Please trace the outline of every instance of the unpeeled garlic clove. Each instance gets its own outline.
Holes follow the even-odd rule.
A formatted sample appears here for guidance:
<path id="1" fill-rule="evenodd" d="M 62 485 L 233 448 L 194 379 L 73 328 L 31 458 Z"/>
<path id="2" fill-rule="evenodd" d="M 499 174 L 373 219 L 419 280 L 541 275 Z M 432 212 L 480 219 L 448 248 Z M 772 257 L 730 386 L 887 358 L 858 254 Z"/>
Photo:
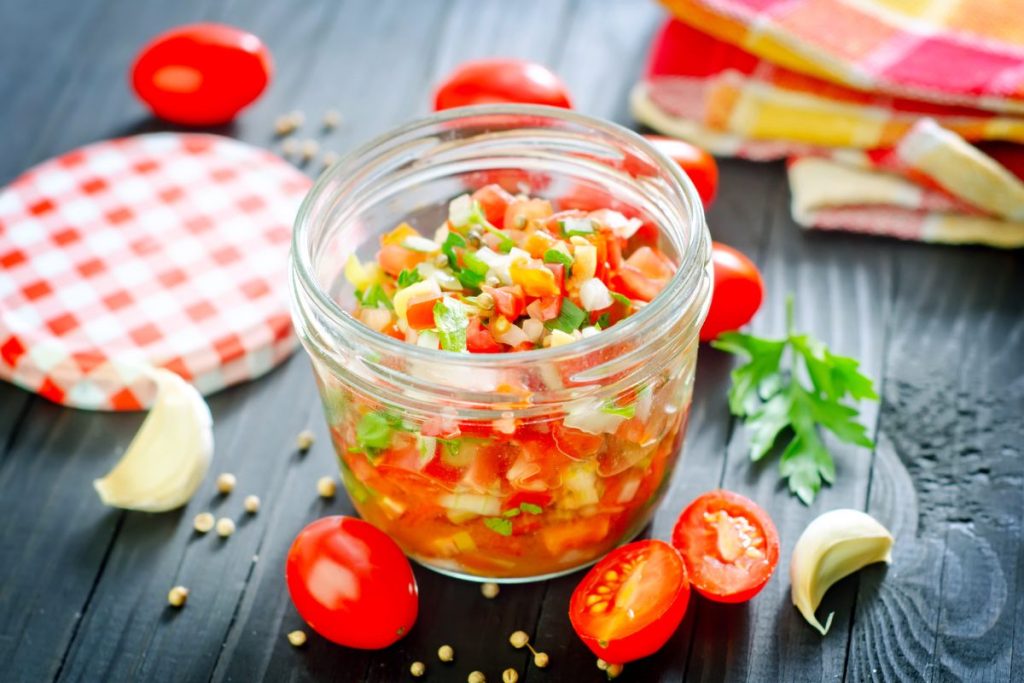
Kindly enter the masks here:
<path id="1" fill-rule="evenodd" d="M 191 498 L 207 473 L 213 453 L 212 419 L 208 406 L 197 390 L 175 373 L 161 369 L 151 370 L 151 375 L 157 386 L 156 398 L 146 418 L 121 459 L 105 477 L 93 481 L 103 503 L 112 507 L 152 512 L 161 512 L 182 506 Z"/>
<path id="2" fill-rule="evenodd" d="M 824 513 L 812 521 L 803 532 L 794 547 L 790 569 L 792 585 L 792 601 L 807 621 L 823 635 L 829 630 L 833 614 L 829 614 L 824 626 L 816 619 L 815 612 L 827 590 L 836 582 L 867 565 L 882 561 L 890 563 L 893 538 L 889 531 L 870 515 L 854 509 L 839 509 Z"/>

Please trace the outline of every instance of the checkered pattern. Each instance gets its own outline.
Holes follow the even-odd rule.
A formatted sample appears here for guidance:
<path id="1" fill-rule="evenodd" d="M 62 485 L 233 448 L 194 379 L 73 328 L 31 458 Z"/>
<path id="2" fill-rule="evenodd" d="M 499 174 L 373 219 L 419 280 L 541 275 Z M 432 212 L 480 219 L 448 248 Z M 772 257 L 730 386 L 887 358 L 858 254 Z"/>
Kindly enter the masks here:
<path id="1" fill-rule="evenodd" d="M 977 106 L 987 110 L 1024 112 L 1024 0 L 662 0 L 676 17 L 693 26 L 780 66 L 865 91 L 877 92 L 935 102 Z"/>
<path id="2" fill-rule="evenodd" d="M 287 258 L 293 217 L 311 181 L 270 152 L 217 136 L 161 133 L 102 142 L 84 147 L 32 168 L 0 193 L 0 376 L 60 404 L 96 410 L 135 410 L 149 406 L 155 390 L 144 369 L 157 365 L 178 373 L 206 394 L 265 373 L 288 355 L 294 347 L 287 301 Z"/>
<path id="3" fill-rule="evenodd" d="M 709 129 L 755 141 L 784 140 L 798 145 L 871 149 L 896 145 L 923 115 L 933 118 L 945 128 L 970 141 L 997 140 L 1024 142 L 1024 117 L 989 112 L 975 108 L 937 104 L 860 91 L 780 67 L 679 21 L 669 20 L 655 38 L 644 83 L 647 95 L 664 114 L 694 121 Z"/>

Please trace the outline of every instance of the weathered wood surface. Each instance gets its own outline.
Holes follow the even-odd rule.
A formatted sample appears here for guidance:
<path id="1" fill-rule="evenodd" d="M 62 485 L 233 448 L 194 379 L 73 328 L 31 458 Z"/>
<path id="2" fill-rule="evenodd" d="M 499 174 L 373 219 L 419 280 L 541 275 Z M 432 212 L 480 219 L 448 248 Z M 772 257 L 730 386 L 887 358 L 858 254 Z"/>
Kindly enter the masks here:
<path id="1" fill-rule="evenodd" d="M 856 236 L 803 233 L 790 222 L 782 166 L 722 162 L 722 192 L 708 219 L 714 236 L 757 257 L 770 292 L 755 330 L 780 332 L 785 296 L 795 293 L 798 325 L 862 360 L 881 385 L 882 403 L 864 413 L 879 444 L 875 453 L 837 447 L 838 481 L 808 510 L 783 490 L 773 468 L 748 464 L 743 431 L 728 418 L 724 400 L 731 360 L 702 349 L 691 427 L 677 475 L 649 533 L 665 538 L 680 508 L 698 493 L 721 484 L 761 501 L 778 523 L 784 550 L 778 574 L 748 606 L 728 607 L 695 600 L 680 630 L 660 654 L 628 667 L 622 680 L 1024 680 L 1024 266 L 1020 254 L 972 248 L 943 248 Z M 494 680 L 511 665 L 529 681 L 602 680 L 593 658 L 570 632 L 566 601 L 579 577 L 503 589 L 497 601 L 485 601 L 476 587 L 418 569 L 422 618 L 407 638 L 382 653 L 349 652 L 314 637 L 302 651 L 290 648 L 283 635 L 300 624 L 282 580 L 283 557 L 296 530 L 322 514 L 352 511 L 346 500 L 324 503 L 314 496 L 314 482 L 335 468 L 307 361 L 298 355 L 265 379 L 212 397 L 217 443 L 216 470 L 236 473 L 241 496 L 215 498 L 212 477 L 184 511 L 162 515 L 117 512 L 100 505 L 89 483 L 114 463 L 141 421 L 140 415 L 101 415 L 59 408 L 9 385 L 0 385 L 0 681 L 404 680 L 411 660 L 427 661 L 430 680 L 462 681 L 475 668 Z M 251 29 L 268 41 L 278 63 L 276 82 L 257 106 L 220 132 L 269 146 L 275 116 L 296 107 L 312 118 L 335 106 L 346 120 L 323 144 L 341 152 L 429 108 L 430 84 L 463 59 L 492 54 L 521 56 L 549 63 L 569 82 L 580 110 L 629 124 L 625 95 L 642 68 L 646 43 L 662 14 L 649 0 L 477 2 L 334 1 L 256 2 L 95 0 L 0 4 L 0 125 L 0 183 L 49 156 L 94 140 L 162 127 L 146 117 L 126 87 L 125 72 L 137 47 L 158 31 L 187 21 L 222 20 Z M 824 609 L 837 612 L 832 632 L 823 639 L 803 623 L 788 601 L 788 556 L 801 529 L 820 510 L 846 506 L 869 510 L 898 535 L 892 567 L 873 567 L 839 584 L 825 599 Z M 192 535 L 189 519 L 205 508 L 237 518 L 240 530 L 228 541 Z M 506 635 L 519 627 L 531 632 L 553 662 L 546 672 L 527 665 L 527 655 L 506 646 Z M 165 606 L 166 590 L 177 582 L 193 589 L 187 609 L 175 613 Z M 294 437 L 309 426 L 319 441 L 305 457 L 294 452 Z M 261 514 L 246 520 L 239 509 L 246 492 L 263 498 Z M 455 646 L 457 662 L 442 666 L 433 654 L 442 642 Z"/>

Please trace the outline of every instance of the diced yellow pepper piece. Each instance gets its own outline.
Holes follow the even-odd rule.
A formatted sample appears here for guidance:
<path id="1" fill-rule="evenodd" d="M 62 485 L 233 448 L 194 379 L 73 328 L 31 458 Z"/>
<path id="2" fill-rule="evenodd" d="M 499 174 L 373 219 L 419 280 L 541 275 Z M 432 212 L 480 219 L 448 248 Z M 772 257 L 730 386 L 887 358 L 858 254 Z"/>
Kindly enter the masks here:
<path id="1" fill-rule="evenodd" d="M 560 289 L 555 281 L 554 274 L 544 266 L 536 266 L 519 262 L 512 262 L 509 270 L 512 281 L 522 287 L 526 295 L 535 297 L 554 296 L 560 294 Z"/>
<path id="2" fill-rule="evenodd" d="M 382 246 L 393 245 L 401 245 L 406 238 L 413 236 L 419 236 L 419 233 L 407 223 L 403 222 L 392 231 L 382 236 L 380 240 Z"/>
<path id="3" fill-rule="evenodd" d="M 555 240 L 545 232 L 541 231 L 534 231 L 529 234 L 524 241 L 522 248 L 535 258 L 543 258 L 545 252 L 553 246 Z"/>
<path id="4" fill-rule="evenodd" d="M 383 270 L 375 263 L 362 264 L 355 254 L 350 254 L 344 269 L 344 273 L 347 280 L 352 284 L 355 289 L 364 291 L 369 287 L 374 284 L 382 282 L 382 278 Z"/>

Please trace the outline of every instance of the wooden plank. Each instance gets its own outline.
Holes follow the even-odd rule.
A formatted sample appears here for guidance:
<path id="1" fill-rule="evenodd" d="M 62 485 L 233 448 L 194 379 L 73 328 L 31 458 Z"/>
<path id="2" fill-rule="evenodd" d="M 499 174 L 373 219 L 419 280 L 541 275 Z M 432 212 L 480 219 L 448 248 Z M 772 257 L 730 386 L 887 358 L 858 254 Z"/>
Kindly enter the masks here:
<path id="1" fill-rule="evenodd" d="M 882 434 L 869 508 L 898 537 L 890 569 L 873 568 L 860 576 L 860 596 L 849 661 L 851 677 L 1014 680 L 1014 638 L 1019 636 L 1021 614 L 1019 598 L 1024 569 L 1021 557 L 1024 465 L 1020 457 L 1024 395 L 1020 378 L 1024 369 L 1024 321 L 1019 293 L 1024 286 L 1018 255 L 981 249 L 904 248 L 898 261 L 900 290 L 893 326 L 881 423 Z"/>

